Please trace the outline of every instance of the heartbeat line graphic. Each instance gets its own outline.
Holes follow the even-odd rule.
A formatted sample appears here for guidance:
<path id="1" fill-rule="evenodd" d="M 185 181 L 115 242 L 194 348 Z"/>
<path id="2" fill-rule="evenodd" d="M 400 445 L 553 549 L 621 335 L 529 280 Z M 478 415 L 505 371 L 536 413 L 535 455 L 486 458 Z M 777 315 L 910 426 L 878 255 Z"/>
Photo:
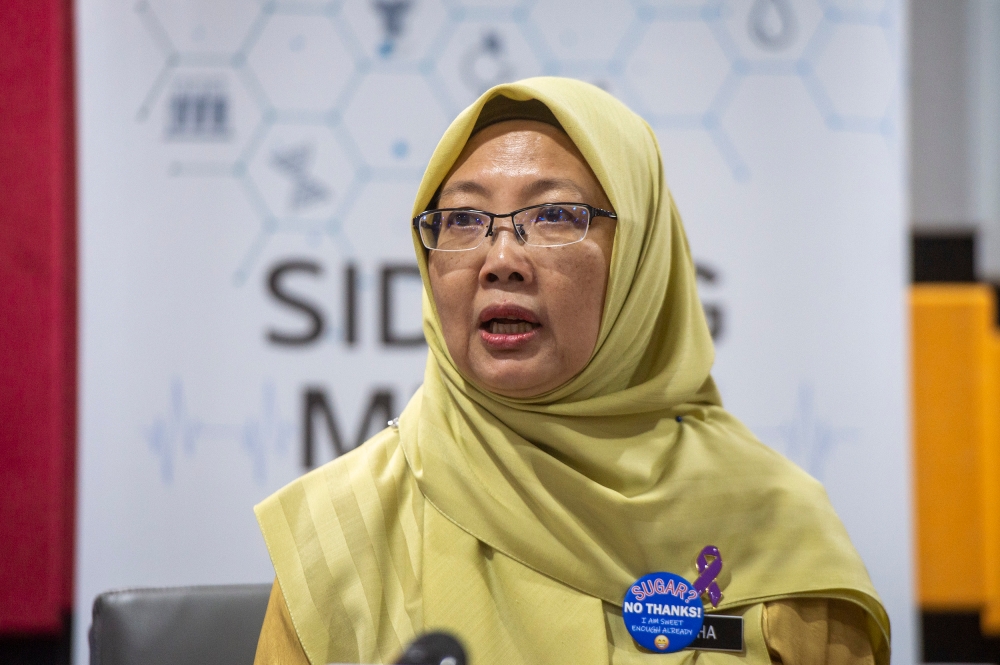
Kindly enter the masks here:
<path id="1" fill-rule="evenodd" d="M 274 383 L 266 381 L 262 386 L 258 415 L 248 417 L 241 423 L 220 423 L 207 421 L 189 412 L 182 380 L 176 378 L 171 382 L 169 404 L 166 414 L 157 417 L 144 433 L 149 449 L 159 461 L 159 474 L 164 485 L 173 483 L 179 458 L 194 458 L 202 446 L 214 443 L 238 444 L 238 449 L 250 458 L 253 478 L 260 486 L 266 482 L 268 459 L 271 454 L 287 455 L 290 442 L 297 433 L 295 425 L 278 412 Z"/>
<path id="2" fill-rule="evenodd" d="M 799 385 L 794 414 L 792 418 L 776 426 L 757 428 L 763 439 L 775 439 L 784 442 L 784 454 L 818 480 L 823 481 L 825 473 L 825 465 L 833 451 L 840 445 L 856 441 L 861 433 L 857 427 L 835 427 L 817 414 L 813 387 L 808 383 L 804 382 Z"/>

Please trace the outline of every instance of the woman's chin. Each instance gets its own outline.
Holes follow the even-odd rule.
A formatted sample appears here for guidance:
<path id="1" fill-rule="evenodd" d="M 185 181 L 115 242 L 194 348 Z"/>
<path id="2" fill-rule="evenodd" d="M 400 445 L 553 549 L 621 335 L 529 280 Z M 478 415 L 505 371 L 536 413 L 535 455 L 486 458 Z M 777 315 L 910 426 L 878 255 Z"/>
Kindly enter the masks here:
<path id="1" fill-rule="evenodd" d="M 473 374 L 477 383 L 485 389 L 500 395 L 513 398 L 526 398 L 539 395 L 558 386 L 561 382 L 553 375 L 551 366 L 534 357 L 526 359 L 508 359 L 487 361 L 474 368 Z"/>

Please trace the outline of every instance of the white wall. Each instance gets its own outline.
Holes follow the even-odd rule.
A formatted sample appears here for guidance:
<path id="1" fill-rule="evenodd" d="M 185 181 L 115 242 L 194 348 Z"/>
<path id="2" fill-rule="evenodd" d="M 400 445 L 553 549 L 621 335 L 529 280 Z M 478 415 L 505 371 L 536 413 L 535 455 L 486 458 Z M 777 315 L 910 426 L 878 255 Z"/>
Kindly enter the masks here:
<path id="1" fill-rule="evenodd" d="M 911 99 L 911 203 L 913 228 L 918 232 L 974 232 L 977 238 L 976 261 L 979 279 L 1000 281 L 1000 123 L 1000 39 L 1000 5 L 992 0 L 911 0 L 912 14 L 911 65 L 912 78 Z"/>
<path id="2" fill-rule="evenodd" d="M 721 316 L 716 373 L 727 405 L 763 438 L 823 480 L 891 613 L 896 663 L 915 661 L 905 357 L 906 221 L 905 9 L 901 0 L 734 0 L 723 2 L 564 2 L 516 3 L 412 1 L 395 17 L 367 2 L 141 1 L 79 0 L 82 315 L 82 368 L 77 663 L 85 662 L 89 606 L 100 590 L 123 586 L 268 581 L 273 574 L 250 507 L 303 471 L 304 409 L 322 393 L 332 406 L 343 443 L 352 446 L 371 403 L 396 413 L 421 380 L 425 348 L 404 343 L 419 327 L 419 284 L 404 271 L 412 262 L 407 215 L 421 170 L 446 123 L 491 82 L 543 73 L 577 76 L 604 86 L 650 120 L 662 143 L 668 178 L 686 222 L 696 258 L 713 277 L 701 280 L 706 306 Z M 316 462 L 334 454 L 325 423 L 315 418 Z M 384 339 L 383 280 L 393 285 L 389 342 Z M 324 324 L 315 340 L 288 346 L 272 337 L 308 337 L 317 324 L 313 309 Z M 388 417 L 376 407 L 373 425 Z"/>

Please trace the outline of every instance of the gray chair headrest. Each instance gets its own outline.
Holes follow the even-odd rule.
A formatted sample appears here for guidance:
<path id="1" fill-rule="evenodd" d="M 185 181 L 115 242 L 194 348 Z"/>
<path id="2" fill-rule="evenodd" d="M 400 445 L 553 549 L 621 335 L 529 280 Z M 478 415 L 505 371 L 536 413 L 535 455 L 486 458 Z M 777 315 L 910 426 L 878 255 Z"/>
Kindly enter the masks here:
<path id="1" fill-rule="evenodd" d="M 188 665 L 252 665 L 271 588 L 271 584 L 185 587 L 109 591 L 98 596 L 93 604 L 93 617 L 89 635 L 91 665 L 175 665 L 181 663 Z"/>

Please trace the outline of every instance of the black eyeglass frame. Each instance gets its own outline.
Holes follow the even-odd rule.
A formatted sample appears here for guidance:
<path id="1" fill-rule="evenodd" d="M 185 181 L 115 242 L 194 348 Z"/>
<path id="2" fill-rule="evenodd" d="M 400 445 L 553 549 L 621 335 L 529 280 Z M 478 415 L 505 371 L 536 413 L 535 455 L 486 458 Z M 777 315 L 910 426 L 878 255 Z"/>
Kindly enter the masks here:
<path id="1" fill-rule="evenodd" d="M 513 223 L 514 217 L 518 214 L 528 210 L 550 206 L 571 206 L 584 208 L 588 210 L 589 216 L 586 229 L 582 237 L 572 242 L 556 245 L 532 245 L 542 247 L 559 247 L 566 246 L 580 242 L 585 238 L 591 224 L 596 217 L 606 217 L 614 220 L 618 219 L 616 213 L 593 206 L 589 204 L 577 202 L 548 202 L 524 207 L 504 214 L 499 214 L 467 207 L 463 208 L 430 209 L 424 211 L 412 219 L 412 224 L 426 249 L 433 251 L 447 251 L 452 252 L 469 251 L 480 247 L 484 239 L 495 235 L 493 229 L 496 219 L 510 217 L 513 225 L 516 237 L 523 243 L 527 242 L 517 224 Z M 420 218 L 432 213 L 446 213 L 449 212 L 470 212 L 484 215 L 490 217 L 490 222 L 485 233 L 477 245 L 468 248 L 443 250 L 427 247 L 420 232 L 419 223 Z"/>

